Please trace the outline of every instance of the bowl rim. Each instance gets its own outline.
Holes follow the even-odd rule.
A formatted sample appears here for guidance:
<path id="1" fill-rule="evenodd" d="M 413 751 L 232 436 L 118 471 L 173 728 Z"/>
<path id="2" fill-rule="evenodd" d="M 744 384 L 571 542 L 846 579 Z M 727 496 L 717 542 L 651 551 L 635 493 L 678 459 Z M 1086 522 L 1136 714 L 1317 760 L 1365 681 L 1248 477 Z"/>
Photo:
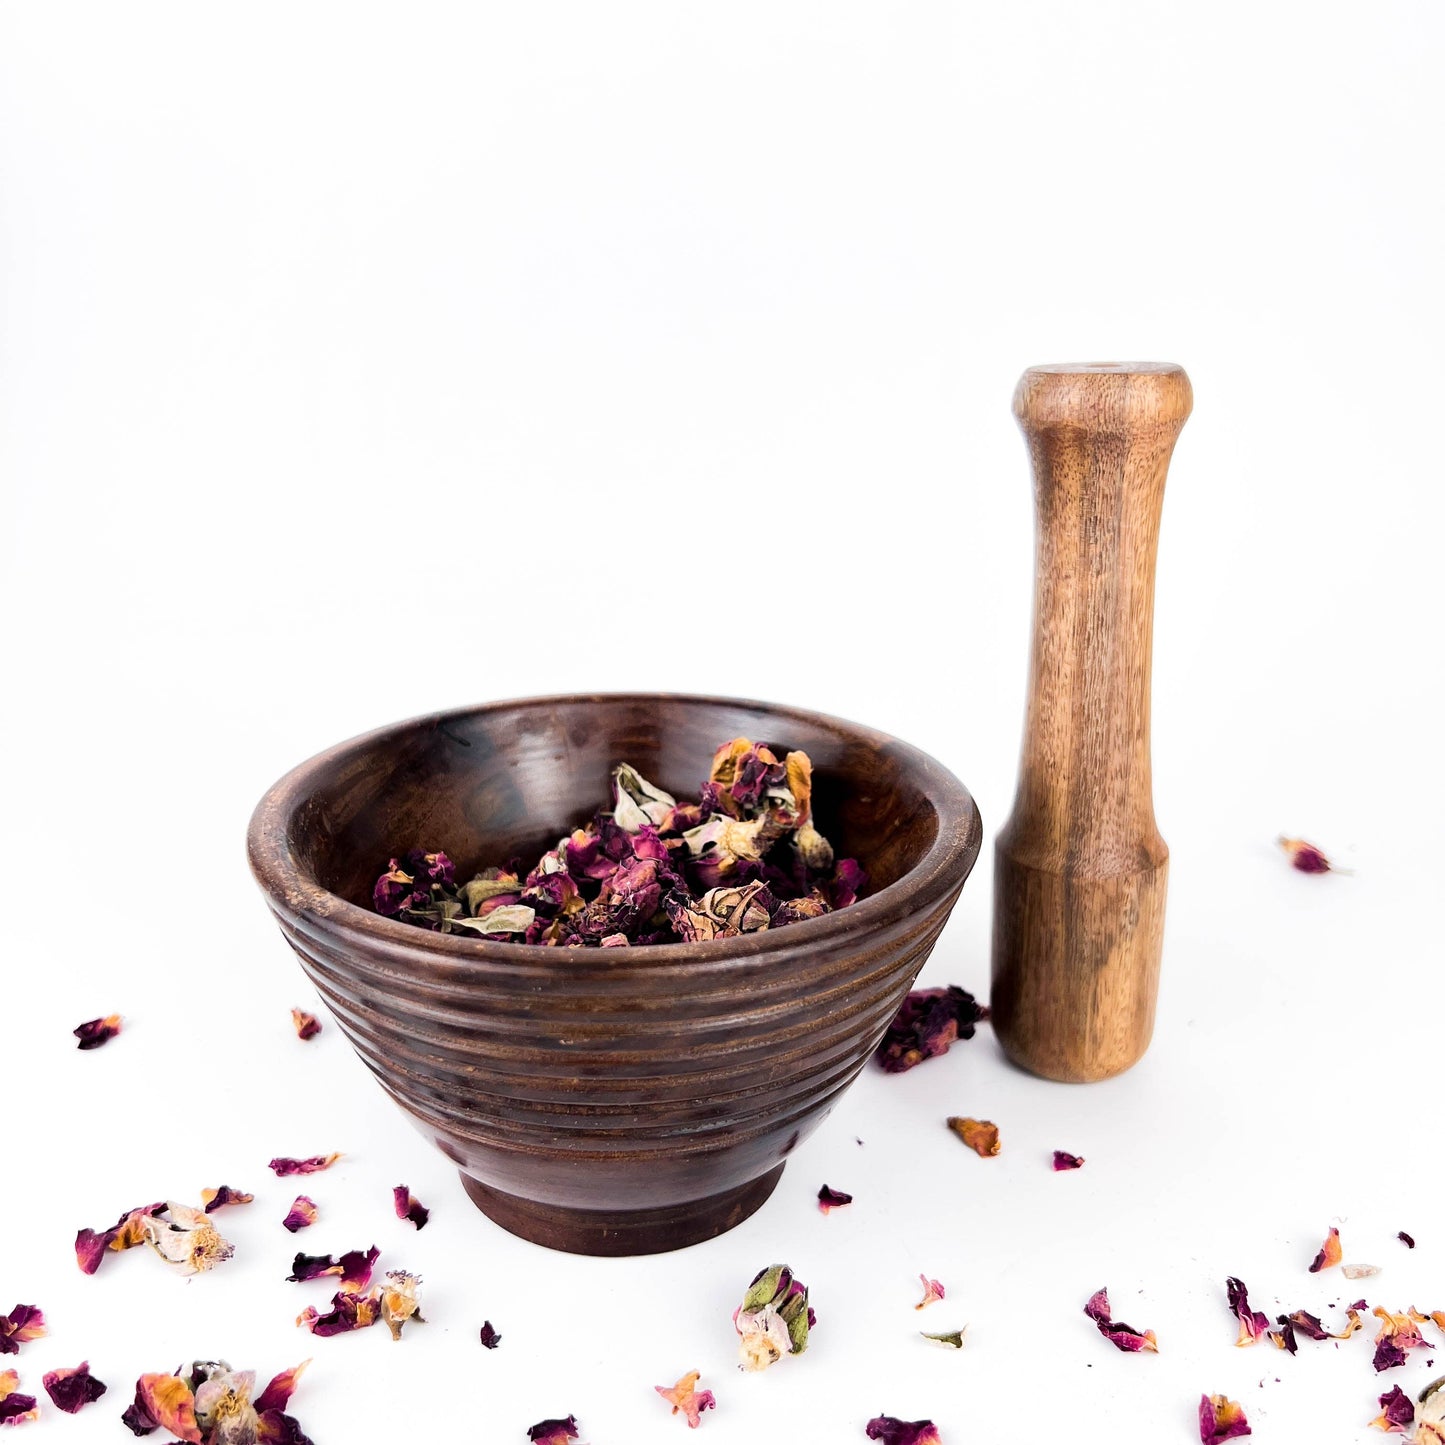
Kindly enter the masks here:
<path id="1" fill-rule="evenodd" d="M 556 949 L 429 931 L 359 906 L 323 887 L 298 861 L 289 843 L 290 819 L 315 789 L 316 776 L 352 753 L 421 728 L 439 729 L 454 719 L 507 710 L 593 703 L 679 702 L 755 710 L 827 729 L 847 731 L 869 746 L 892 748 L 919 782 L 939 817 L 935 839 L 918 863 L 895 882 L 823 917 L 803 919 L 782 928 L 705 941 L 646 945 L 626 950 L 566 948 L 567 970 L 599 969 L 611 976 L 670 967 L 693 973 L 715 971 L 809 945 L 825 946 L 853 934 L 864 935 L 928 911 L 938 900 L 963 887 L 983 842 L 981 817 L 970 791 L 952 772 L 927 753 L 887 733 L 830 714 L 786 704 L 724 695 L 647 691 L 539 695 L 499 700 L 422 714 L 361 733 L 321 751 L 288 771 L 268 789 L 254 809 L 248 828 L 247 847 L 251 871 L 274 911 L 310 918 L 325 931 L 365 936 L 378 948 L 422 953 L 465 972 L 470 963 L 479 975 L 493 971 L 488 965 L 556 974 Z"/>

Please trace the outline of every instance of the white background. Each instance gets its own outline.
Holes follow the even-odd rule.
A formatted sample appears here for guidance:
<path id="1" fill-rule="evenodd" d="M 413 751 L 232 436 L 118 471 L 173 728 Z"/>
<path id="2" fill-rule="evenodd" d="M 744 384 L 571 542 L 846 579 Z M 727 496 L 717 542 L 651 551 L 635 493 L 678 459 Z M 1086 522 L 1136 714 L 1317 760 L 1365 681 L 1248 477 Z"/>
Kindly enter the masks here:
<path id="1" fill-rule="evenodd" d="M 215 1354 L 267 1374 L 314 1355 L 294 1409 L 314 1439 L 520 1441 L 539 1418 L 575 1412 L 593 1445 L 681 1440 L 651 1388 L 696 1367 L 720 1398 L 703 1439 L 851 1442 L 874 1412 L 935 1419 L 946 1440 L 1190 1441 L 1201 1390 L 1242 1399 L 1262 1441 L 1365 1440 L 1380 1388 L 1430 1379 L 1424 1359 L 1375 1381 L 1368 1342 L 1236 1351 L 1222 1280 L 1239 1273 L 1267 1312 L 1349 1301 L 1445 1309 L 1442 1209 L 1439 672 L 1442 13 L 1434 4 L 678 4 L 34 4 L 0 11 L 0 362 L 7 672 L 0 1304 L 39 1303 L 53 1331 L 17 1358 L 25 1382 L 86 1356 L 112 1392 L 73 1421 L 48 1408 L 35 1438 L 113 1439 L 136 1374 Z M 1156 806 L 1174 860 L 1165 971 L 1154 1050 L 1129 1076 L 1088 1088 L 1048 1085 L 1006 1067 L 989 1035 L 899 1079 L 868 1072 L 791 1164 L 772 1202 L 734 1234 L 671 1257 L 607 1262 L 545 1253 L 492 1227 L 353 1058 L 335 1027 L 299 1045 L 287 1013 L 310 994 L 250 883 L 241 846 L 250 806 L 281 771 L 333 741 L 400 716 L 492 698 L 571 689 L 660 688 L 768 696 L 868 721 L 933 751 L 975 789 L 991 836 L 1011 805 L 1029 627 L 1032 502 L 1009 392 L 1029 362 L 1122 356 L 1181 361 L 1197 392 L 1170 478 L 1159 567 L 1155 689 Z M 259 1198 L 220 1217 L 239 1247 L 229 1266 L 187 1285 L 142 1251 L 80 1276 L 70 1239 L 138 1203 L 226 1182 Z M 425 1277 L 426 1327 L 314 1341 L 290 1325 L 326 1288 L 282 1283 L 291 1254 L 372 1244 Z M 736 1374 L 729 1316 L 754 1270 L 779 1259 L 810 1283 L 820 1320 L 810 1352 L 759 1377 Z M 923 979 L 987 990 L 988 848 Z M 323 1221 L 295 1241 L 278 1226 L 294 1191 L 264 1169 L 273 1153 L 347 1152 L 313 1187 Z M 1158 1358 L 1116 1354 L 1079 1311 L 1101 1284 L 1129 1323 L 1159 1332 Z M 1332 1220 L 1353 1257 L 1385 1268 L 1358 1288 L 1305 1269 Z M 1271 844 L 1282 829 L 1317 839 L 1354 877 L 1296 876 Z M 1004 1153 L 981 1162 L 944 1131 L 951 1112 L 996 1119 Z M 117 1009 L 127 1030 L 100 1053 L 76 1053 L 69 1029 Z M 434 1212 L 423 1234 L 391 1217 L 389 1187 L 405 1179 Z M 964 1352 L 933 1351 L 914 1332 L 969 1323 Z M 948 1300 L 916 1316 L 917 1272 L 943 1279 Z M 824 1219 L 812 1199 L 825 1180 L 858 1202 Z M 1050 1173 L 1054 1147 L 1087 1155 L 1082 1173 Z M 494 1354 L 475 1339 L 485 1317 L 505 1336 Z"/>

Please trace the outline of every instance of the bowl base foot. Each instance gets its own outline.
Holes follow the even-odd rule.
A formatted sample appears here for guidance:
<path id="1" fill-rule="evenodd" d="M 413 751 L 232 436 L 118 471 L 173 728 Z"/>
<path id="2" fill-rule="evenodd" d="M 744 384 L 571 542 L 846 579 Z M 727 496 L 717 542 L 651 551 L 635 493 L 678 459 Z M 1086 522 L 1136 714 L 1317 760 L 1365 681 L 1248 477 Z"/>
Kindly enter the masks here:
<path id="1" fill-rule="evenodd" d="M 730 1230 L 753 1214 L 770 1197 L 785 1167 L 781 1164 L 758 1179 L 707 1198 L 658 1208 L 633 1210 L 582 1210 L 534 1202 L 493 1189 L 462 1172 L 461 1179 L 468 1196 L 486 1216 L 506 1230 L 532 1242 L 564 1252 L 600 1256 L 629 1256 L 666 1252 L 706 1240 Z"/>

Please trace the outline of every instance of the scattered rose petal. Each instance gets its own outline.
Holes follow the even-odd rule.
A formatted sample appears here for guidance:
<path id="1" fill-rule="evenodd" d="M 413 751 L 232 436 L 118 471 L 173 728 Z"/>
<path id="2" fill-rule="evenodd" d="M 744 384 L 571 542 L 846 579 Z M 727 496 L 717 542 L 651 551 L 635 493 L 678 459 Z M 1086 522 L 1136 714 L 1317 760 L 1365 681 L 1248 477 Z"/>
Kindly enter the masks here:
<path id="1" fill-rule="evenodd" d="M 1372 1313 L 1383 1322 L 1375 1338 L 1374 1368 L 1378 1372 L 1405 1364 L 1409 1349 L 1432 1347 L 1419 1332 L 1419 1325 L 1428 1322 L 1430 1317 L 1420 1314 L 1412 1308 L 1407 1313 L 1395 1314 L 1377 1306 Z"/>
<path id="2" fill-rule="evenodd" d="M 1279 845 L 1285 852 L 1291 866 L 1304 873 L 1315 874 L 1337 871 L 1323 852 L 1313 844 L 1300 839 L 1281 836 L 1278 840 Z"/>
<path id="3" fill-rule="evenodd" d="M 36 1397 L 19 1393 L 19 1377 L 15 1370 L 0 1371 L 0 1426 L 17 1425 L 35 1420 L 39 1413 Z"/>
<path id="4" fill-rule="evenodd" d="M 0 1315 L 0 1355 L 18 1353 L 21 1345 L 42 1337 L 48 1333 L 43 1312 L 36 1306 L 17 1303 L 7 1315 Z"/>
<path id="5" fill-rule="evenodd" d="M 87 1021 L 76 1027 L 72 1032 L 79 1041 L 77 1047 L 84 1052 L 101 1047 L 121 1032 L 122 1028 L 121 1015 L 113 1014 L 108 1016 Z"/>
<path id="6" fill-rule="evenodd" d="M 297 1317 L 296 1324 L 321 1337 L 328 1337 L 370 1327 L 381 1318 L 380 1302 L 374 1293 L 362 1294 L 340 1291 L 333 1296 L 331 1309 L 321 1313 L 313 1307 L 308 1307 Z"/>
<path id="7" fill-rule="evenodd" d="M 1342 1248 L 1338 1228 L 1331 1226 L 1329 1233 L 1314 1260 L 1309 1267 L 1309 1272 L 1317 1273 L 1340 1264 L 1342 1257 Z"/>
<path id="8" fill-rule="evenodd" d="M 878 1061 L 885 1072 L 903 1072 L 930 1058 L 945 1054 L 954 1042 L 973 1038 L 976 1024 L 989 1018 L 989 1008 L 978 1004 L 973 995 L 957 985 L 944 988 L 924 989 L 910 993 L 886 1032 L 877 1052 Z"/>
<path id="9" fill-rule="evenodd" d="M 1404 1231 L 1399 1231 L 1397 1237 L 1400 1241 L 1405 1244 L 1407 1248 L 1413 1250 L 1416 1246 L 1416 1242 L 1412 1235 Z"/>
<path id="10" fill-rule="evenodd" d="M 1381 1272 L 1380 1267 L 1368 1264 L 1351 1263 L 1342 1266 L 1342 1274 L 1347 1279 L 1354 1280 L 1371 1277 L 1377 1275 Z"/>
<path id="11" fill-rule="evenodd" d="M 412 1319 L 421 1324 L 426 1322 L 419 1311 L 418 1287 L 422 1282 L 420 1277 L 405 1271 L 389 1271 L 385 1277 L 388 1283 L 379 1289 L 381 1316 L 391 1332 L 393 1342 L 400 1339 L 403 1326 Z"/>
<path id="12" fill-rule="evenodd" d="M 200 1192 L 205 1213 L 212 1213 L 225 1206 L 247 1204 L 254 1201 L 254 1195 L 236 1190 L 224 1184 L 217 1189 L 206 1188 Z"/>
<path id="13" fill-rule="evenodd" d="M 1239 1404 L 1222 1395 L 1206 1395 L 1201 1396 L 1199 1411 L 1199 1431 L 1202 1445 L 1209 1445 L 1252 1434 L 1243 1409 Z"/>
<path id="14" fill-rule="evenodd" d="M 950 1117 L 946 1124 L 966 1145 L 984 1159 L 1000 1153 L 1001 1143 L 997 1126 L 991 1122 L 964 1117 Z"/>
<path id="15" fill-rule="evenodd" d="M 1267 1335 L 1275 1346 L 1293 1355 L 1298 1353 L 1298 1340 L 1293 1322 L 1286 1316 L 1279 1316 L 1278 1321 L 1278 1328 L 1269 1330 Z"/>
<path id="16" fill-rule="evenodd" d="M 270 1410 L 284 1411 L 302 1375 L 311 1363 L 309 1359 L 292 1368 L 278 1373 L 270 1380 L 260 1396 L 255 1400 L 255 1409 L 263 1416 Z"/>
<path id="17" fill-rule="evenodd" d="M 919 1277 L 924 1289 L 923 1298 L 914 1308 L 920 1311 L 933 1303 L 945 1298 L 945 1288 L 941 1282 L 929 1278 L 921 1273 Z"/>
<path id="18" fill-rule="evenodd" d="M 294 1201 L 288 1213 L 282 1221 L 283 1225 L 289 1232 L 294 1233 L 315 1223 L 317 1216 L 317 1207 L 314 1201 L 305 1195 L 298 1195 Z"/>
<path id="19" fill-rule="evenodd" d="M 56 1408 L 66 1413 L 74 1414 L 106 1393 L 107 1386 L 90 1373 L 88 1362 L 84 1361 L 77 1367 L 56 1369 L 45 1373 L 42 1381 L 45 1391 Z"/>
<path id="20" fill-rule="evenodd" d="M 1370 1422 L 1371 1426 L 1387 1433 L 1408 1433 L 1415 1421 L 1414 1404 L 1397 1384 L 1390 1391 L 1379 1396 L 1378 1401 L 1382 1413 Z"/>
<path id="21" fill-rule="evenodd" d="M 200 1445 L 203 1439 L 196 1420 L 194 1392 L 190 1383 L 176 1375 L 160 1373 L 147 1373 L 138 1378 L 134 1405 L 125 1414 L 131 1417 L 125 1421 L 136 1434 L 145 1434 L 157 1428 L 164 1428 L 180 1439 Z"/>
<path id="22" fill-rule="evenodd" d="M 145 1215 L 141 1221 L 146 1243 L 163 1259 L 185 1274 L 205 1272 L 230 1259 L 235 1251 L 233 1245 L 222 1237 L 206 1213 L 171 1200 L 161 1213 Z"/>
<path id="23" fill-rule="evenodd" d="M 101 1232 L 85 1228 L 77 1232 L 75 1243 L 77 1261 L 82 1271 L 88 1275 L 96 1273 L 107 1251 L 122 1251 L 146 1242 L 145 1218 L 165 1212 L 167 1206 L 162 1202 L 132 1210 L 121 1216 L 115 1225 Z"/>
<path id="24" fill-rule="evenodd" d="M 739 1353 L 742 1367 L 750 1372 L 765 1369 L 786 1354 L 800 1354 L 806 1350 L 810 1330 L 817 1321 L 808 1301 L 808 1291 L 786 1265 L 777 1265 L 760 1272 L 754 1279 L 734 1316 L 734 1324 L 740 1338 Z"/>
<path id="25" fill-rule="evenodd" d="M 963 1348 L 966 1331 L 966 1326 L 959 1330 L 950 1332 L 936 1333 L 920 1332 L 923 1338 L 940 1346 L 957 1350 Z"/>
<path id="26" fill-rule="evenodd" d="M 1072 1171 L 1081 1168 L 1085 1162 L 1084 1158 L 1056 1149 L 1053 1153 L 1052 1169 L 1056 1172 Z"/>
<path id="27" fill-rule="evenodd" d="M 528 1428 L 528 1438 L 535 1445 L 567 1445 L 579 1439 L 576 1417 L 569 1414 L 566 1418 L 545 1420 Z"/>
<path id="28" fill-rule="evenodd" d="M 502 1337 L 489 1320 L 483 1322 L 480 1333 L 480 1340 L 482 1345 L 489 1350 L 495 1350 L 500 1344 Z"/>
<path id="29" fill-rule="evenodd" d="M 299 1039 L 306 1042 L 321 1032 L 322 1026 L 316 1015 L 294 1007 L 291 1011 L 292 1021 Z"/>
<path id="30" fill-rule="evenodd" d="M 1239 1347 L 1251 1346 L 1270 1331 L 1267 1315 L 1251 1309 L 1247 1288 L 1242 1281 L 1234 1277 L 1229 1277 L 1226 1282 L 1229 1308 L 1239 1322 L 1239 1331 L 1235 1344 Z"/>
<path id="31" fill-rule="evenodd" d="M 1151 1329 L 1140 1333 L 1128 1325 L 1112 1320 L 1107 1290 L 1101 1287 L 1084 1306 L 1085 1314 L 1094 1321 L 1101 1334 L 1120 1350 L 1126 1352 L 1158 1352 L 1157 1338 Z"/>
<path id="32" fill-rule="evenodd" d="M 825 1184 L 819 1191 L 817 1195 L 820 1211 L 826 1215 L 833 1209 L 845 1206 L 853 1202 L 853 1195 L 834 1190 Z"/>
<path id="33" fill-rule="evenodd" d="M 929 1420 L 906 1422 L 893 1417 L 879 1415 L 867 1423 L 866 1434 L 868 1439 L 882 1442 L 886 1445 L 941 1445 L 941 1438 L 935 1425 Z"/>
<path id="34" fill-rule="evenodd" d="M 702 1411 L 716 1406 L 714 1394 L 708 1390 L 697 1392 L 695 1387 L 700 1378 L 700 1372 L 692 1371 L 679 1379 L 672 1387 L 654 1386 L 655 1390 L 671 1407 L 671 1415 L 684 1414 L 689 1428 L 698 1428 Z"/>
<path id="35" fill-rule="evenodd" d="M 273 1158 L 268 1165 L 278 1177 L 309 1174 L 326 1170 L 342 1156 L 339 1151 L 323 1156 L 319 1155 L 301 1159 L 283 1157 Z"/>
<path id="36" fill-rule="evenodd" d="M 412 1196 L 407 1185 L 399 1185 L 393 1189 L 394 1210 L 398 1219 L 409 1220 L 419 1231 L 429 1220 L 429 1210 Z"/>
<path id="37" fill-rule="evenodd" d="M 373 1245 L 366 1251 L 352 1250 L 335 1259 L 330 1255 L 308 1255 L 299 1251 L 294 1257 L 292 1273 L 286 1277 L 289 1282 L 303 1282 L 327 1276 L 339 1276 L 343 1291 L 348 1293 L 364 1290 L 370 1281 L 373 1268 L 379 1255 L 379 1248 Z"/>

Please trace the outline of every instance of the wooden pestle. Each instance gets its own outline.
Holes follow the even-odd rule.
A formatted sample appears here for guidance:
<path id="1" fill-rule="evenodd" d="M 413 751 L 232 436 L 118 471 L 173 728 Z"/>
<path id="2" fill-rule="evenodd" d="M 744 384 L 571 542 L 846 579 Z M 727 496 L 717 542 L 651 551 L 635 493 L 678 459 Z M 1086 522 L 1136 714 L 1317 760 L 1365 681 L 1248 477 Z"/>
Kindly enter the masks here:
<path id="1" fill-rule="evenodd" d="M 1034 476 L 1036 511 L 1035 603 L 1026 724 L 1015 806 L 996 843 L 992 1009 L 997 1037 L 1015 1063 L 1050 1079 L 1084 1082 L 1125 1071 L 1145 1053 L 1152 1032 L 1164 926 L 1168 854 L 1153 813 L 1149 722 L 1155 563 L 1165 477 L 1175 441 L 1192 408 L 1191 384 L 1181 367 L 1157 363 L 1103 363 L 1030 367 L 1019 382 L 1012 404 L 1029 448 Z"/>

